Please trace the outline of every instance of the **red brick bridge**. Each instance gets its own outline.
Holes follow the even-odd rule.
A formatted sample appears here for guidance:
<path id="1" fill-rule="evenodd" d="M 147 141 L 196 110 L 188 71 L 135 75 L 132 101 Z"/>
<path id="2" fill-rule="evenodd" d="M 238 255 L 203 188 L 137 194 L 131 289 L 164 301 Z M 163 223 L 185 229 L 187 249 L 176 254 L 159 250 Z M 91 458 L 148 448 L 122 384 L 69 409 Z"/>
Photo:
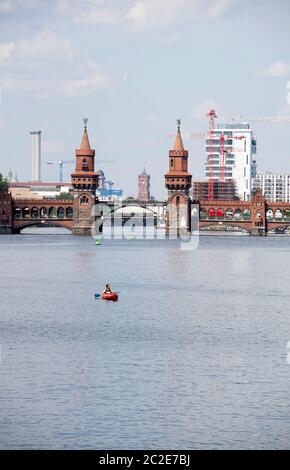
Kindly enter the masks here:
<path id="1" fill-rule="evenodd" d="M 14 201 L 8 193 L 5 198 L 3 194 L 0 203 L 0 212 L 2 212 L 0 222 L 0 226 L 5 234 L 5 228 L 12 233 L 20 233 L 20 231 L 27 227 L 34 226 L 60 226 L 72 230 L 73 224 L 73 200 L 43 199 L 15 199 Z"/>
<path id="2" fill-rule="evenodd" d="M 260 191 L 252 197 L 251 201 L 247 202 L 237 200 L 219 201 L 199 201 L 199 227 L 201 231 L 205 230 L 222 231 L 245 231 L 251 234 L 258 235 L 262 235 L 271 232 L 282 233 L 290 227 L 290 203 L 274 202 L 267 201 Z"/>

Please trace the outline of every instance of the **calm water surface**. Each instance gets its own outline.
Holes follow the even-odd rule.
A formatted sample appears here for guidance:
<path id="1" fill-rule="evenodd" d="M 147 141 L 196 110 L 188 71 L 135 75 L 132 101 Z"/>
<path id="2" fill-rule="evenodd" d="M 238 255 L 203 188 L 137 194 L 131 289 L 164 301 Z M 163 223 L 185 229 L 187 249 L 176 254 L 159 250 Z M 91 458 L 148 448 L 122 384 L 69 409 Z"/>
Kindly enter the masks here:
<path id="1" fill-rule="evenodd" d="M 69 235 L 39 235 L 0 236 L 0 339 L 2 354 L 0 370 L 0 445 L 2 449 L 22 448 L 27 449 L 57 448 L 96 449 L 149 448 L 153 449 L 238 448 L 288 448 L 290 443 L 290 366 L 287 362 L 287 343 L 290 339 L 290 237 L 255 238 L 249 237 L 202 237 L 197 251 L 180 251 L 177 242 L 149 241 L 104 242 L 102 246 L 95 246 L 91 238 L 75 238 Z M 93 294 L 101 289 L 107 281 L 121 293 L 119 302 L 111 303 L 94 299 Z"/>

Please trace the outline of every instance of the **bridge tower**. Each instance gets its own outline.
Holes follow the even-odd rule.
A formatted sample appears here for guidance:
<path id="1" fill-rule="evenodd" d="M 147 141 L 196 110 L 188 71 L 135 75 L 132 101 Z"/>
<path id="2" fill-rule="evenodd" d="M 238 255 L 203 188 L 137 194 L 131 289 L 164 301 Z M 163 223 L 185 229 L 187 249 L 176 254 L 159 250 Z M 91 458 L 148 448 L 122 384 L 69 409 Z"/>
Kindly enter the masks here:
<path id="1" fill-rule="evenodd" d="M 184 149 L 180 127 L 181 122 L 177 119 L 177 132 L 173 149 L 169 151 L 169 170 L 165 175 L 165 186 L 168 191 L 168 202 L 167 225 L 167 233 L 170 234 L 170 232 L 176 233 L 180 235 L 181 231 L 185 232 L 191 230 L 190 217 L 190 205 L 189 190 L 191 186 L 192 175 L 188 171 L 188 151 Z"/>
<path id="2" fill-rule="evenodd" d="M 250 232 L 251 235 L 256 235 L 263 236 L 267 234 L 267 216 L 266 218 L 267 207 L 265 197 L 260 189 L 252 196 L 251 203 L 251 209 L 253 224 L 253 226 Z"/>
<path id="3" fill-rule="evenodd" d="M 74 192 L 74 216 L 72 233 L 75 235 L 91 235 L 91 228 L 95 218 L 92 215 L 92 210 L 96 203 L 96 190 L 98 186 L 98 176 L 95 170 L 95 164 L 94 160 L 95 156 L 95 150 L 91 148 L 87 130 L 87 119 L 84 119 L 84 129 L 80 148 L 76 150 L 76 166 L 74 171 L 71 176 L 72 184 Z"/>

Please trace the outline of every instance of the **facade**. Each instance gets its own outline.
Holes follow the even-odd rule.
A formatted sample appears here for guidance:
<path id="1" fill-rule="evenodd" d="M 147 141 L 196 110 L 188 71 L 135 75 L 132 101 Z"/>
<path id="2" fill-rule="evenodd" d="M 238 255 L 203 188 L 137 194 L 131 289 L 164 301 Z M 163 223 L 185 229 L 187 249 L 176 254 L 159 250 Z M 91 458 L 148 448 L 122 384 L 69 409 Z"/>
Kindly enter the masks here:
<path id="1" fill-rule="evenodd" d="M 184 149 L 180 128 L 180 121 L 178 120 L 178 127 L 175 142 L 172 150 L 169 151 L 169 169 L 165 176 L 165 186 L 168 191 L 168 203 L 169 205 L 167 219 L 167 233 L 170 234 L 170 228 L 172 228 L 174 232 L 186 231 L 190 230 L 190 201 L 189 192 L 191 185 L 192 176 L 188 171 L 188 151 Z"/>
<path id="2" fill-rule="evenodd" d="M 114 187 L 115 183 L 113 181 L 107 180 L 103 171 L 103 170 L 99 169 L 97 172 L 98 178 L 98 187 L 96 193 L 97 198 L 98 200 L 103 202 L 114 201 L 121 201 L 123 198 L 123 190 L 119 188 Z"/>
<path id="3" fill-rule="evenodd" d="M 8 191 L 5 191 L 1 192 L 0 190 L 0 234 L 8 234 L 12 232 L 13 216 L 13 205 L 12 198 Z"/>
<path id="4" fill-rule="evenodd" d="M 73 211 L 74 215 L 72 231 L 74 235 L 90 235 L 95 218 L 92 214 L 93 209 L 96 203 L 96 190 L 98 186 L 98 176 L 95 170 L 95 165 L 94 161 L 95 155 L 95 150 L 91 148 L 87 131 L 86 120 L 84 120 L 85 124 L 82 140 L 80 148 L 76 150 L 76 167 L 71 176 L 74 196 L 74 206 Z"/>
<path id="5" fill-rule="evenodd" d="M 254 177 L 252 183 L 253 193 L 260 189 L 267 200 L 275 202 L 290 202 L 290 174 L 276 174 L 269 172 L 262 172 L 257 174 L 255 178 Z"/>
<path id="6" fill-rule="evenodd" d="M 105 175 L 103 171 L 104 170 L 99 169 L 97 172 L 98 178 L 98 190 L 106 188 L 105 187 Z"/>
<path id="7" fill-rule="evenodd" d="M 255 175 L 256 169 L 256 162 L 253 157 L 256 153 L 256 140 L 248 123 L 234 124 L 229 124 L 217 124 L 214 130 L 214 140 L 212 149 L 209 135 L 206 139 L 206 151 L 205 176 L 209 178 L 209 155 L 213 152 L 214 169 L 213 173 L 214 177 L 214 181 L 218 181 L 220 173 L 220 140 L 223 135 L 225 139 L 224 144 L 225 155 L 224 160 L 225 166 L 224 177 L 224 181 L 235 180 L 238 197 L 244 201 L 249 201 L 251 197 L 252 179 Z"/>
<path id="8" fill-rule="evenodd" d="M 234 180 L 223 181 L 225 182 L 218 181 L 214 181 L 213 190 L 213 196 L 214 200 L 234 200 L 238 199 L 236 187 Z M 192 200 L 196 201 L 207 200 L 209 199 L 209 184 L 207 180 L 193 180 L 192 184 L 192 188 L 190 192 Z"/>
<path id="9" fill-rule="evenodd" d="M 9 182 L 9 189 L 13 199 L 30 199 L 28 198 L 34 199 L 51 198 L 53 199 L 57 197 L 62 193 L 69 193 L 72 188 L 71 184 L 69 183 L 30 182 Z"/>
<path id="10" fill-rule="evenodd" d="M 138 200 L 146 202 L 150 200 L 150 175 L 146 173 L 145 167 L 142 172 L 138 177 Z"/>

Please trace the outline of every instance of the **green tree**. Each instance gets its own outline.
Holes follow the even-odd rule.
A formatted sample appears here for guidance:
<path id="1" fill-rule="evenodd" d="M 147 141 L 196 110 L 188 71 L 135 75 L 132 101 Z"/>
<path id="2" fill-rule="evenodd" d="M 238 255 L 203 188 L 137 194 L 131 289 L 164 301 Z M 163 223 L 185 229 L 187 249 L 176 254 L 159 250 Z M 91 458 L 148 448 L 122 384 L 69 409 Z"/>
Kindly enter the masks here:
<path id="1" fill-rule="evenodd" d="M 67 192 L 61 192 L 56 198 L 56 199 L 63 200 L 72 200 L 74 199 L 73 195 Z"/>
<path id="2" fill-rule="evenodd" d="M 4 192 L 8 191 L 8 181 L 6 177 L 5 179 L 1 173 L 0 172 L 0 192 Z"/>

